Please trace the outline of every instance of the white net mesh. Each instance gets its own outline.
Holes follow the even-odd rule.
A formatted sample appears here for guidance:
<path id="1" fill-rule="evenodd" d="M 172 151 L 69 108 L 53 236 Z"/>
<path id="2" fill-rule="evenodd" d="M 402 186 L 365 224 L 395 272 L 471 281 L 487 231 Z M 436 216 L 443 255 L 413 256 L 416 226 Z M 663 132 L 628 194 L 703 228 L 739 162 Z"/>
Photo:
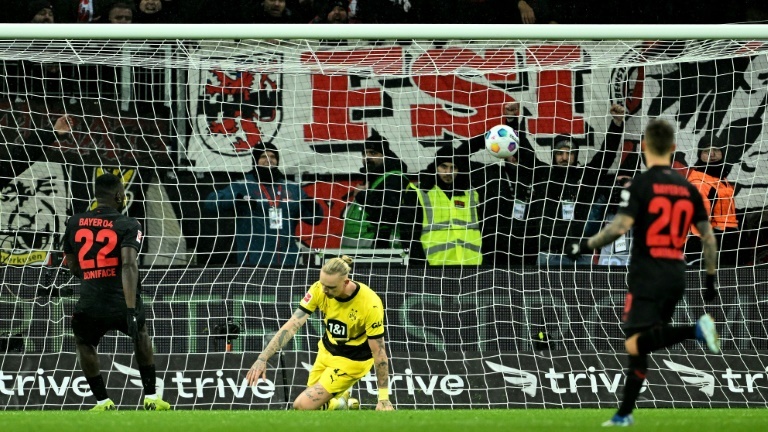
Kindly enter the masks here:
<path id="1" fill-rule="evenodd" d="M 303 388 L 323 324 L 317 317 L 271 363 L 269 381 L 251 389 L 244 382 L 245 371 L 319 275 L 318 264 L 344 247 L 357 261 L 352 278 L 370 284 L 385 301 L 394 404 L 405 407 L 503 407 L 614 406 L 623 380 L 623 337 L 619 328 L 630 239 L 612 245 L 575 267 L 562 257 L 562 243 L 600 228 L 608 220 L 618 176 L 631 176 L 643 169 L 639 141 L 648 118 L 667 118 L 678 127 L 676 168 L 696 166 L 701 141 L 722 143 L 724 166 L 717 172 L 733 186 L 735 209 L 722 197 L 710 200 L 713 216 L 736 221 L 737 233 L 720 242 L 732 263 L 720 273 L 721 303 L 704 308 L 698 291 L 700 254 L 693 235 L 689 241 L 689 295 L 674 320 L 690 324 L 705 309 L 720 326 L 725 354 L 713 357 L 692 341 L 654 355 L 642 406 L 766 406 L 768 363 L 765 212 L 768 177 L 765 117 L 768 50 L 762 41 L 706 40 L 646 41 L 401 40 L 242 40 L 236 41 L 0 40 L 0 139 L 0 260 L 3 264 L 0 298 L 0 396 L 5 408 L 78 408 L 93 403 L 75 360 L 70 318 L 78 289 L 77 281 L 58 266 L 66 218 L 91 207 L 93 180 L 104 171 L 121 175 L 128 191 L 128 214 L 139 219 L 146 233 L 141 258 L 144 293 L 163 391 L 174 406 L 188 408 L 287 407 Z M 482 264 L 456 268 L 428 265 L 423 228 L 423 199 L 398 192 L 393 206 L 385 192 L 361 208 L 383 220 L 375 239 L 341 239 L 356 193 L 375 197 L 375 178 L 361 173 L 364 150 L 374 147 L 403 164 L 393 178 L 422 186 L 432 180 L 441 155 L 467 172 L 465 193 L 450 196 L 479 221 L 477 245 Z M 109 332 L 98 349 L 111 398 L 125 405 L 135 404 L 142 392 L 128 338 Z M 263 196 L 251 177 L 259 142 L 278 150 L 280 170 L 294 183 L 280 191 L 292 200 L 280 213 L 259 215 L 247 198 L 281 201 L 272 188 Z M 482 133 L 507 120 L 522 135 L 516 162 L 500 162 L 483 149 Z M 576 153 L 582 175 L 525 178 L 527 167 L 549 166 L 564 139 Z M 376 402 L 374 374 L 357 386 L 364 405 Z M 73 120 L 72 133 L 55 134 L 55 122 L 65 113 Z M 519 103 L 519 112 L 508 119 L 505 104 Z M 312 198 L 298 206 L 300 190 Z M 467 252 L 467 264 L 478 258 Z"/>

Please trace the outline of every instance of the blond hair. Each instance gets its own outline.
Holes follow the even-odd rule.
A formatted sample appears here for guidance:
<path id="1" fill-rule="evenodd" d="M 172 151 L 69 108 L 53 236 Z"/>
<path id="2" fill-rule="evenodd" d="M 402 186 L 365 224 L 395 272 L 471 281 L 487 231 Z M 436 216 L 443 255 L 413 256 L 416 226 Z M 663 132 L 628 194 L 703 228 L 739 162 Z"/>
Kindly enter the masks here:
<path id="1" fill-rule="evenodd" d="M 338 275 L 347 276 L 351 270 L 352 258 L 346 255 L 341 256 L 333 258 L 327 261 L 323 266 L 321 270 L 325 273 L 329 275 Z"/>

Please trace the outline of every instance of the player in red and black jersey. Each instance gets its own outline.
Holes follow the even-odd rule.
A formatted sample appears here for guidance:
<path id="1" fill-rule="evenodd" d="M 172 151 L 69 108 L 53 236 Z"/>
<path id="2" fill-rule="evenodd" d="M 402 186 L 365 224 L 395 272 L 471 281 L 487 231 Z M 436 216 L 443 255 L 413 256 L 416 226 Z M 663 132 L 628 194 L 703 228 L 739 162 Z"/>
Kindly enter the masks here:
<path id="1" fill-rule="evenodd" d="M 706 288 L 703 299 L 711 302 L 718 295 L 715 286 L 717 248 L 712 228 L 700 194 L 686 179 L 670 168 L 671 156 L 675 148 L 673 127 L 662 120 L 653 120 L 646 127 L 643 148 L 648 170 L 633 179 L 630 186 L 622 191 L 618 213 L 614 220 L 600 232 L 587 240 L 569 245 L 569 256 L 577 257 L 611 243 L 634 227 L 634 238 L 628 277 L 629 290 L 625 301 L 623 325 L 626 336 L 625 346 L 629 356 L 623 400 L 618 412 L 603 426 L 626 426 L 634 423 L 631 415 L 647 371 L 647 355 L 653 351 L 695 338 L 706 343 L 712 352 L 716 353 L 720 350 L 719 338 L 710 315 L 703 315 L 695 325 L 675 326 L 670 325 L 674 310 L 684 293 L 686 265 L 683 258 L 683 248 L 692 223 L 701 233 L 706 269 Z"/>
<path id="2" fill-rule="evenodd" d="M 67 222 L 64 245 L 67 264 L 72 274 L 81 279 L 80 294 L 72 319 L 72 326 L 81 367 L 98 403 L 92 410 L 99 411 L 115 410 L 115 406 L 107 394 L 106 387 L 102 377 L 96 348 L 104 334 L 110 330 L 118 330 L 130 336 L 134 341 L 137 360 L 145 394 L 144 407 L 150 410 L 168 410 L 171 406 L 156 394 L 154 355 L 151 341 L 146 330 L 144 309 L 140 294 L 138 258 L 142 237 L 141 226 L 137 220 L 122 214 L 125 204 L 125 190 L 120 178 L 111 174 L 103 174 L 95 180 L 95 194 L 97 206 L 94 210 L 74 215 Z"/>

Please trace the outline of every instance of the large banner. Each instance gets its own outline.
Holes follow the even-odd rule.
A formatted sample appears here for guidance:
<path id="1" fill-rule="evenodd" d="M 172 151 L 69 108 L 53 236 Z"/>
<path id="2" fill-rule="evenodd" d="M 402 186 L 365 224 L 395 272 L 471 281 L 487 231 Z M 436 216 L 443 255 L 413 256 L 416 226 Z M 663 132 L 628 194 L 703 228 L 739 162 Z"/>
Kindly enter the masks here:
<path id="1" fill-rule="evenodd" d="M 767 55 L 756 55 L 737 44 L 730 52 L 733 57 L 710 61 L 673 63 L 676 53 L 685 53 L 685 42 L 676 42 L 666 49 L 646 42 L 635 46 L 588 43 L 551 45 L 534 43 L 516 47 L 449 42 L 439 45 L 398 45 L 273 52 L 267 45 L 250 59 L 263 73 L 206 69 L 189 71 L 189 108 L 193 129 L 186 154 L 198 170 L 248 171 L 252 164 L 247 150 L 259 141 L 271 142 L 282 151 L 281 163 L 288 173 L 356 172 L 360 168 L 362 143 L 375 131 L 392 143 L 392 148 L 415 173 L 431 163 L 435 147 L 450 143 L 455 146 L 501 122 L 502 104 L 516 100 L 522 104 L 524 128 L 531 133 L 541 158 L 546 161 L 554 137 L 562 134 L 584 139 L 587 145 L 580 158 L 588 161 L 590 151 L 601 147 L 611 117 L 607 114 L 612 103 L 620 103 L 628 109 L 625 150 L 639 152 L 640 132 L 649 118 L 660 116 L 671 120 L 680 130 L 677 141 L 681 161 L 694 164 L 698 140 L 707 133 L 724 138 L 734 150 L 728 152 L 728 162 L 735 166 L 728 179 L 737 183 L 737 207 L 764 207 L 768 183 L 768 170 L 758 168 L 767 162 L 765 122 Z M 595 58 L 611 57 L 625 63 L 648 62 L 649 66 L 585 68 L 581 65 Z M 200 48 L 200 54 L 231 60 L 238 57 L 238 45 Z M 555 65 L 563 65 L 563 70 L 540 70 Z M 475 157 L 485 162 L 493 161 L 481 153 Z M 333 73 L 343 67 L 350 75 Z M 516 73 L 498 73 L 506 67 Z"/>
<path id="2" fill-rule="evenodd" d="M 50 251 L 62 251 L 62 239 L 66 221 L 69 215 L 95 208 L 93 193 L 95 179 L 106 171 L 122 178 L 126 189 L 127 203 L 126 212 L 141 221 L 145 220 L 144 193 L 156 168 L 167 167 L 171 164 L 167 146 L 169 129 L 168 121 L 161 119 L 145 119 L 137 112 L 124 112 L 107 108 L 110 104 L 98 105 L 60 105 L 61 101 L 52 101 L 50 106 L 35 98 L 27 102 L 15 102 L 0 98 L 0 137 L 5 141 L 0 148 L 0 265 L 42 265 L 50 262 Z M 65 113 L 71 118 L 72 133 L 58 135 L 53 133 L 53 123 Z"/>
<path id="3" fill-rule="evenodd" d="M 698 158 L 697 145 L 706 134 L 720 138 L 728 146 L 724 156 L 728 165 L 727 180 L 737 185 L 736 203 L 738 208 L 766 207 L 768 188 L 768 170 L 765 165 L 768 160 L 768 131 L 765 127 L 768 98 L 768 56 L 758 55 L 691 63 L 676 63 L 645 66 L 642 71 L 632 71 L 643 78 L 634 82 L 635 86 L 642 86 L 643 97 L 642 114 L 648 118 L 659 117 L 672 121 L 678 128 L 677 141 L 678 151 L 675 160 L 689 166 L 693 165 Z"/>
<path id="4" fill-rule="evenodd" d="M 200 200 L 252 168 L 251 147 L 260 141 L 272 143 L 281 151 L 281 165 L 288 174 L 356 174 L 362 165 L 363 142 L 375 133 L 384 136 L 413 173 L 432 163 L 436 147 L 448 144 L 458 147 L 501 121 L 504 103 L 516 101 L 522 104 L 522 124 L 543 162 L 551 160 L 551 144 L 557 135 L 572 135 L 584 144 L 579 156 L 584 163 L 603 145 L 613 102 L 627 107 L 623 156 L 639 151 L 641 131 L 648 119 L 659 116 L 671 120 L 678 128 L 676 161 L 683 165 L 694 165 L 698 141 L 709 133 L 727 142 L 728 180 L 735 184 L 738 211 L 764 209 L 768 203 L 768 132 L 764 126 L 768 94 L 768 56 L 750 51 L 748 45 L 724 42 L 722 59 L 693 62 L 674 62 L 676 54 L 695 52 L 697 41 L 608 45 L 590 42 L 552 44 L 532 42 L 527 45 L 485 41 L 483 45 L 457 41 L 431 43 L 321 47 L 295 50 L 273 45 L 203 43 L 189 55 L 205 64 L 240 65 L 239 72 L 215 67 L 189 70 L 184 82 L 164 82 L 164 88 L 184 89 L 176 111 L 147 100 L 132 100 L 127 111 L 120 110 L 117 102 L 97 92 L 78 99 L 25 94 L 0 100 L 0 264 L 43 264 L 62 232 L 64 215 L 90 206 L 92 179 L 105 169 L 118 173 L 130 184 L 131 215 L 142 218 L 147 184 L 153 180 L 165 190 L 175 189 L 174 222 L 169 208 L 147 218 L 174 225 L 154 229 L 160 235 L 182 231 L 190 251 L 181 246 L 145 252 L 168 257 L 162 262 L 185 263 L 187 251 L 200 263 L 226 261 L 227 253 L 214 254 L 216 237 L 230 238 L 216 230 L 208 236 L 206 216 L 200 210 Z M 301 239 L 312 247 L 335 246 L 340 225 L 345 192 L 335 184 L 312 187 L 324 203 L 326 219 L 321 226 L 301 227 Z M 74 118 L 73 133 L 57 137 L 51 132 L 56 119 L 65 112 Z M 498 162 L 481 150 L 472 157 L 488 164 Z M 161 80 L 178 80 L 183 74 L 162 74 Z M 232 219 L 223 222 L 226 234 L 232 231 Z M 177 154 L 168 150 L 171 143 L 179 143 Z M 617 66 L 606 66 L 604 59 L 616 59 Z M 172 184 L 189 173 L 187 183 Z M 585 67 L 601 59 L 599 67 Z M 179 168 L 179 160 L 192 166 Z M 84 103 L 92 98 L 100 104 Z"/>
<path id="5" fill-rule="evenodd" d="M 590 56 L 590 48 L 577 45 L 533 45 L 523 49 L 499 47 L 485 50 L 462 44 L 448 44 L 427 50 L 421 45 L 402 45 L 328 49 L 316 51 L 283 51 L 274 55 L 267 46 L 249 59 L 263 70 L 275 70 L 263 73 L 226 71 L 214 69 L 191 70 L 189 76 L 189 108 L 193 129 L 186 154 L 198 170 L 250 170 L 249 148 L 259 141 L 271 142 L 282 151 L 281 163 L 288 172 L 333 173 L 357 172 L 361 165 L 362 142 L 375 130 L 392 144 L 392 148 L 414 172 L 421 170 L 432 161 L 436 147 L 446 144 L 457 145 L 501 122 L 504 103 L 522 101 L 528 130 L 540 140 L 539 145 L 548 146 L 556 135 L 567 134 L 582 138 L 596 136 L 595 146 L 601 145 L 610 117 L 612 75 L 610 70 L 530 71 L 537 65 L 577 63 Z M 203 46 L 199 50 L 207 56 L 236 57 L 236 45 L 231 48 L 217 44 L 216 48 Z M 277 72 L 281 65 L 290 71 L 329 70 L 328 74 L 314 73 Z M 497 73 L 503 67 L 527 69 L 524 73 Z M 340 67 L 348 68 L 353 75 L 333 74 Z M 491 162 L 493 158 L 483 155 L 483 161 Z"/>
<path id="6" fill-rule="evenodd" d="M 70 194 L 67 182 L 69 175 L 63 164 L 44 162 L 36 162 L 0 189 L 0 227 L 4 227 L 0 236 L 0 264 L 9 265 L 31 265 L 47 263 L 49 251 L 59 250 L 70 204 Z"/>

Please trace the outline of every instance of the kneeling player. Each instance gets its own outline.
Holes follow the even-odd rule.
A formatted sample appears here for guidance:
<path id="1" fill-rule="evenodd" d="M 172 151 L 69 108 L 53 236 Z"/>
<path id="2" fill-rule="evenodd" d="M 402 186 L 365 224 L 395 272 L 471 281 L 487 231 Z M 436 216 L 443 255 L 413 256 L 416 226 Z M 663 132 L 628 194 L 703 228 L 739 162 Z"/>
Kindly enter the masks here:
<path id="1" fill-rule="evenodd" d="M 351 387 L 367 374 L 374 366 L 377 377 L 379 398 L 376 410 L 390 411 L 394 409 L 389 399 L 388 359 L 385 348 L 384 309 L 380 298 L 372 289 L 361 283 L 349 280 L 351 257 L 332 258 L 322 267 L 319 281 L 313 284 L 288 322 L 283 325 L 254 363 L 248 373 L 247 378 L 250 385 L 255 385 L 261 378 L 266 379 L 266 362 L 293 337 L 314 311 L 319 308 L 323 314 L 325 330 L 322 340 L 318 344 L 318 354 L 308 379 L 308 387 L 294 400 L 294 410 L 326 410 L 357 409 L 360 402 L 349 397 Z"/>
<path id="2" fill-rule="evenodd" d="M 108 395 L 101 371 L 96 347 L 105 333 L 111 330 L 118 330 L 132 338 L 135 345 L 135 351 L 145 395 L 144 408 L 148 410 L 169 410 L 171 406 L 156 394 L 155 383 L 155 369 L 152 344 L 146 330 L 144 309 L 138 286 L 138 269 L 137 258 L 142 236 L 139 222 L 121 213 L 125 205 L 125 191 L 121 179 L 111 174 L 103 174 L 95 180 L 95 192 L 97 206 L 94 210 L 72 216 L 66 226 L 64 249 L 68 266 L 72 274 L 81 279 L 80 295 L 72 319 L 72 326 L 81 367 L 97 403 L 92 411 L 108 411 L 117 409 Z"/>

